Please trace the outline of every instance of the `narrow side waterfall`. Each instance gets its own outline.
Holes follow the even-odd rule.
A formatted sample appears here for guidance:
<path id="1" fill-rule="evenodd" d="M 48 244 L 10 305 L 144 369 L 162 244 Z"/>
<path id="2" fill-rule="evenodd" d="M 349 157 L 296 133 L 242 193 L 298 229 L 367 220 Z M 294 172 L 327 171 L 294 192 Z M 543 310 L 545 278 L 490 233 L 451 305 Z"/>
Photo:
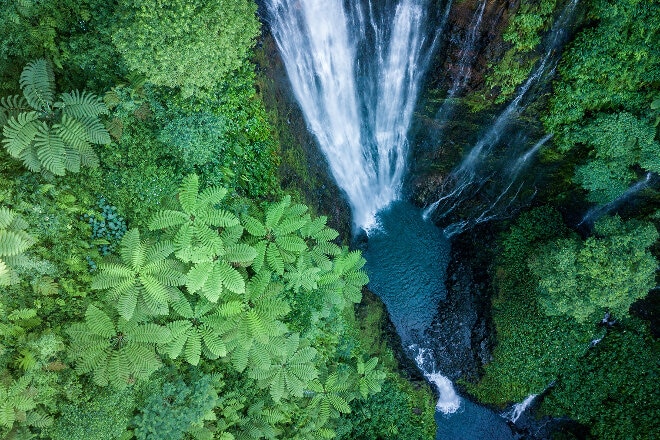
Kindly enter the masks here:
<path id="1" fill-rule="evenodd" d="M 427 38 L 427 0 L 402 0 L 394 5 L 389 1 L 345 2 L 341 0 L 265 0 L 270 26 L 285 64 L 292 88 L 310 130 L 315 136 L 328 162 L 332 174 L 340 188 L 345 192 L 352 210 L 354 228 L 368 230 L 374 226 L 375 214 L 399 198 L 408 152 L 407 136 L 420 82 L 429 61 L 434 39 Z"/>
<path id="2" fill-rule="evenodd" d="M 487 1 L 482 0 L 474 14 L 466 34 L 463 40 L 457 42 L 460 46 L 458 57 L 457 69 L 453 72 L 452 79 L 452 85 L 448 91 L 444 102 L 438 111 L 435 118 L 439 126 L 443 126 L 451 117 L 454 104 L 454 100 L 458 95 L 467 85 L 471 77 L 472 68 L 477 56 L 475 48 Z"/>
<path id="3" fill-rule="evenodd" d="M 522 402 L 514 404 L 510 410 L 502 414 L 502 417 L 509 420 L 514 424 L 520 417 L 529 407 L 534 401 L 538 394 L 531 394 L 525 398 Z"/>
<path id="4" fill-rule="evenodd" d="M 622 194 L 614 200 L 605 204 L 595 206 L 589 209 L 577 226 L 585 225 L 590 227 L 601 217 L 618 208 L 623 203 L 650 185 L 654 177 L 654 173 L 648 172 L 644 178 L 633 184 Z"/>
<path id="5" fill-rule="evenodd" d="M 567 39 L 569 25 L 579 0 L 571 0 L 565 7 L 555 22 L 546 39 L 545 50 L 529 77 L 519 89 L 515 97 L 497 117 L 481 138 L 475 143 L 461 162 L 448 176 L 441 189 L 441 196 L 424 210 L 424 217 L 440 221 L 456 211 L 467 201 L 473 201 L 496 173 L 502 189 L 498 191 L 478 209 L 463 216 L 464 218 L 446 227 L 447 236 L 451 236 L 477 224 L 493 219 L 508 208 L 520 191 L 522 184 L 516 182 L 518 176 L 535 152 L 551 138 L 549 134 L 538 141 L 535 146 L 523 153 L 514 161 L 503 165 L 505 173 L 501 170 L 489 171 L 485 164 L 494 148 L 501 144 L 503 137 L 507 135 L 504 148 L 508 149 L 510 140 L 515 137 L 510 131 L 517 117 L 525 108 L 525 99 L 530 91 L 544 78 L 554 71 L 558 58 L 558 52 Z"/>

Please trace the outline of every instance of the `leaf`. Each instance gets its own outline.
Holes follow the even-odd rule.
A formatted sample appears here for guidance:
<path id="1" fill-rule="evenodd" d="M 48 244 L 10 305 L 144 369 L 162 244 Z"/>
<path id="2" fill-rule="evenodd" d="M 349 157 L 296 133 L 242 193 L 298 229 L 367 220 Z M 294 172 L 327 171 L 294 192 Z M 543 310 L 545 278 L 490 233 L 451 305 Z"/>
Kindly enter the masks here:
<path id="1" fill-rule="evenodd" d="M 256 250 L 251 246 L 244 244 L 238 244 L 227 247 L 225 252 L 224 259 L 229 262 L 246 263 L 253 261 L 256 258 L 257 254 Z"/>
<path id="2" fill-rule="evenodd" d="M 21 254 L 31 246 L 34 242 L 28 234 L 22 231 L 0 230 L 0 256 L 15 256 Z"/>
<path id="3" fill-rule="evenodd" d="M 188 339 L 186 343 L 185 350 L 186 361 L 192 365 L 198 365 L 200 360 L 201 352 L 201 339 L 200 334 L 196 331 L 191 331 L 189 335 Z"/>
<path id="4" fill-rule="evenodd" d="M 163 210 L 158 212 L 152 216 L 149 222 L 149 229 L 152 230 L 165 229 L 170 227 L 179 226 L 185 223 L 189 220 L 189 216 L 185 213 L 179 211 L 169 210 Z"/>
<path id="5" fill-rule="evenodd" d="M 165 344 L 171 342 L 172 338 L 171 330 L 166 327 L 151 323 L 146 324 L 139 325 L 130 331 L 130 336 L 133 341 L 142 343 Z"/>
<path id="6" fill-rule="evenodd" d="M 243 225 L 250 235 L 257 237 L 264 237 L 266 234 L 266 230 L 264 225 L 258 220 L 248 215 L 244 215 L 241 219 Z"/>
<path id="7" fill-rule="evenodd" d="M 341 413 L 350 413 L 351 411 L 350 407 L 346 400 L 339 396 L 335 394 L 327 394 L 326 397 L 331 404 L 335 409 Z"/>
<path id="8" fill-rule="evenodd" d="M 95 118 L 101 114 L 107 114 L 108 110 L 104 102 L 98 97 L 90 92 L 84 91 L 82 93 L 77 90 L 75 90 L 69 93 L 61 93 L 60 98 L 61 102 L 57 102 L 57 106 L 61 108 L 65 115 L 78 119 L 87 118 Z"/>
<path id="9" fill-rule="evenodd" d="M 29 150 L 33 141 L 37 134 L 42 124 L 38 119 L 37 112 L 32 111 L 30 112 L 22 113 L 15 117 L 10 118 L 7 123 L 3 128 L 3 134 L 5 138 L 2 142 L 4 143 L 8 153 L 15 158 L 21 158 L 21 154 L 26 150 Z"/>
<path id="10" fill-rule="evenodd" d="M 279 250 L 274 243 L 269 243 L 266 250 L 266 261 L 268 262 L 268 266 L 276 273 L 283 276 L 284 270 L 284 261 L 281 256 Z"/>
<path id="11" fill-rule="evenodd" d="M 184 178 L 180 187 L 179 190 L 178 198 L 184 212 L 189 213 L 194 213 L 197 209 L 197 204 L 199 185 L 199 181 L 198 176 L 194 174 L 190 174 Z"/>
<path id="12" fill-rule="evenodd" d="M 102 337 L 109 338 L 116 334 L 116 330 L 113 322 L 107 314 L 100 309 L 93 305 L 89 305 L 87 309 L 85 316 L 86 323 L 91 332 Z"/>
<path id="13" fill-rule="evenodd" d="M 37 157 L 45 169 L 56 175 L 61 176 L 65 174 L 66 168 L 65 164 L 66 158 L 65 144 L 60 136 L 51 130 L 43 123 L 34 139 L 34 145 Z"/>
<path id="14" fill-rule="evenodd" d="M 25 97 L 30 106 L 41 111 L 46 111 L 53 104 L 55 83 L 54 74 L 51 65 L 43 58 L 28 63 L 22 72 L 19 81 Z"/>
<path id="15" fill-rule="evenodd" d="M 224 261 L 220 261 L 216 263 L 216 268 L 222 281 L 222 282 L 227 289 L 235 293 L 240 294 L 245 292 L 245 282 L 242 276 L 239 272 Z"/>

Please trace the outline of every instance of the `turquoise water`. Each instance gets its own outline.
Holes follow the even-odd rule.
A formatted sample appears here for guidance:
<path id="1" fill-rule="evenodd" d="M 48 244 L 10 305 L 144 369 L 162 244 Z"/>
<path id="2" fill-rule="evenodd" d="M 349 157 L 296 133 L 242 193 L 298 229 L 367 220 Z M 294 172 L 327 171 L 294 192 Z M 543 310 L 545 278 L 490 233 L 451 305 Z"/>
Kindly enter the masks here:
<path id="1" fill-rule="evenodd" d="M 370 281 L 368 287 L 382 299 L 408 353 L 416 362 L 429 381 L 435 384 L 439 397 L 436 421 L 438 425 L 436 440 L 510 440 L 515 438 L 503 417 L 484 407 L 473 403 L 455 394 L 450 381 L 441 375 L 452 372 L 437 372 L 433 361 L 434 343 L 424 333 L 432 324 L 440 302 L 446 298 L 445 278 L 451 250 L 450 243 L 442 231 L 431 222 L 423 219 L 421 211 L 407 202 L 397 201 L 377 214 L 377 227 L 369 231 L 365 254 Z M 415 356 L 421 351 L 426 355 Z M 454 411 L 446 414 L 441 411 Z"/>

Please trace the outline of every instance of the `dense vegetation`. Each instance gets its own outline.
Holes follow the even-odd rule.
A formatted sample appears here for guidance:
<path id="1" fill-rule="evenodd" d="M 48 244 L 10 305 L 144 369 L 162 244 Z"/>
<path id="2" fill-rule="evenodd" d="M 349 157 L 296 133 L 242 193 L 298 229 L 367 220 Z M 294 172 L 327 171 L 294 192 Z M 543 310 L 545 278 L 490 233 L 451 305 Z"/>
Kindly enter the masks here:
<path id="1" fill-rule="evenodd" d="M 0 437 L 11 439 L 126 439 L 393 438 L 430 439 L 435 429 L 432 400 L 427 385 L 417 389 L 395 372 L 398 367 L 382 333 L 383 307 L 361 297 L 367 279 L 360 253 L 342 246 L 342 238 L 300 201 L 282 193 L 279 180 L 279 144 L 260 96 L 255 92 L 255 69 L 249 60 L 259 29 L 254 2 L 246 0 L 117 2 L 56 0 L 0 2 L 0 122 L 3 147 L 0 152 Z"/>
<path id="2" fill-rule="evenodd" d="M 632 0 L 592 0 L 581 4 L 586 14 L 575 37 L 566 48 L 541 116 L 546 132 L 554 134 L 554 148 L 544 150 L 542 167 L 549 171 L 548 187 L 530 210 L 511 221 L 499 237 L 492 272 L 495 293 L 492 302 L 497 346 L 479 384 L 467 384 L 469 390 L 483 401 L 498 405 L 521 401 L 527 396 L 548 390 L 540 409 L 545 414 L 570 418 L 585 425 L 590 439 L 652 439 L 659 430 L 660 397 L 657 386 L 660 369 L 658 358 L 660 346 L 647 318 L 654 316 L 653 301 L 639 302 L 657 287 L 659 213 L 658 194 L 652 185 L 635 195 L 644 202 L 615 216 L 603 209 L 580 221 L 573 211 L 585 212 L 590 203 L 603 206 L 620 197 L 636 182 L 653 182 L 653 173 L 659 173 L 658 111 L 660 60 L 657 50 L 660 39 L 660 2 Z M 515 16 L 509 26 L 509 34 L 524 35 L 527 30 Z M 507 57 L 494 71 L 507 71 L 512 79 L 518 74 L 507 66 Z M 557 433 L 570 438 L 571 433 Z"/>

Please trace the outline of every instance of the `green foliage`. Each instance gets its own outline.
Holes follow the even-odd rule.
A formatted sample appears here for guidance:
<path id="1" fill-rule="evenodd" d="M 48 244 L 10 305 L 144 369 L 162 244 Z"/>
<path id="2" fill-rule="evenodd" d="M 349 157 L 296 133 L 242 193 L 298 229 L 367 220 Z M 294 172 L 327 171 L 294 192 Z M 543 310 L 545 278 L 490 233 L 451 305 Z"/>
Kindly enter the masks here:
<path id="1" fill-rule="evenodd" d="M 492 301 L 494 323 L 496 327 L 497 344 L 493 352 L 494 360 L 486 365 L 484 375 L 478 384 L 467 384 L 469 391 L 485 402 L 498 405 L 521 401 L 528 395 L 541 392 L 563 371 L 575 365 L 593 337 L 594 326 L 577 323 L 574 319 L 564 316 L 547 316 L 538 303 L 538 278 L 529 270 L 527 260 L 538 253 L 538 248 L 550 241 L 569 235 L 559 214 L 554 210 L 543 207 L 523 214 L 500 239 L 500 252 L 496 259 L 494 282 L 497 292 Z"/>
<path id="2" fill-rule="evenodd" d="M 87 310 L 84 322 L 73 324 L 67 331 L 72 340 L 69 349 L 71 357 L 77 360 L 76 371 L 80 374 L 92 372 L 94 383 L 100 386 L 110 385 L 121 390 L 137 380 L 145 380 L 162 365 L 155 351 L 156 344 L 165 344 L 172 340 L 172 334 L 168 328 L 151 323 L 138 324 L 136 320 L 128 321 L 121 317 L 114 319 L 94 305 L 90 305 Z"/>
<path id="3" fill-rule="evenodd" d="M 8 384 L 0 384 L 0 427 L 5 428 L 11 428 L 16 421 L 27 419 L 27 412 L 34 409 L 37 406 L 33 395 L 35 391 L 31 387 L 32 378 L 29 376 L 22 376 L 21 378 Z"/>
<path id="4" fill-rule="evenodd" d="M 185 97 L 200 91 L 212 90 L 245 60 L 259 30 L 259 25 L 255 15 L 256 9 L 254 3 L 246 0 L 214 0 L 209 2 L 180 0 L 164 3 L 158 0 L 149 0 L 138 3 L 120 0 L 117 12 L 119 19 L 114 29 L 112 40 L 130 69 L 144 74 L 148 80 L 154 84 L 180 89 Z"/>
<path id="5" fill-rule="evenodd" d="M 646 171 L 660 172 L 660 144 L 655 140 L 656 128 L 649 122 L 642 120 L 627 112 L 611 114 L 600 114 L 590 121 L 588 125 L 576 129 L 564 138 L 571 145 L 585 145 L 593 148 L 593 155 L 585 165 L 577 167 L 574 181 L 589 191 L 588 200 L 598 203 L 607 203 L 624 193 L 633 180 L 637 178 L 636 169 L 641 168 Z"/>
<path id="6" fill-rule="evenodd" d="M 640 439 L 653 438 L 660 428 L 660 421 L 657 416 L 660 409 L 660 394 L 657 386 L 660 370 L 657 359 L 660 347 L 650 334 L 647 326 L 640 323 L 627 321 L 623 328 L 610 331 L 596 347 L 588 352 L 575 368 L 563 375 L 543 403 L 542 411 L 558 415 L 564 415 L 590 427 L 593 438 L 611 440 L 624 438 L 631 439 Z"/>
<path id="7" fill-rule="evenodd" d="M 597 322 L 607 310 L 619 318 L 627 316 L 629 307 L 634 301 L 647 295 L 648 291 L 655 286 L 656 260 L 647 249 L 658 239 L 658 233 L 652 224 L 633 221 L 623 222 L 616 217 L 603 219 L 595 225 L 596 237 L 590 237 L 584 242 L 577 239 L 561 239 L 552 243 L 530 260 L 530 267 L 535 276 L 539 277 L 539 300 L 545 313 L 549 315 L 569 315 L 580 322 Z"/>
<path id="8" fill-rule="evenodd" d="M 521 2 L 517 11 L 510 17 L 503 36 L 504 43 L 508 43 L 509 47 L 500 61 L 489 66 L 490 70 L 486 78 L 486 82 L 489 87 L 497 89 L 498 93 L 495 103 L 502 103 L 512 96 L 518 86 L 522 84 L 528 76 L 538 58 L 536 50 L 540 43 L 542 33 L 550 27 L 557 4 L 557 0 L 541 0 L 534 2 Z"/>
<path id="9" fill-rule="evenodd" d="M 168 313 L 168 304 L 172 298 L 177 298 L 177 286 L 184 284 L 185 279 L 176 261 L 168 258 L 175 248 L 171 243 L 163 241 L 158 242 L 152 245 L 146 241 L 141 239 L 138 229 L 131 229 L 123 237 L 120 244 L 120 253 L 121 261 L 113 263 L 100 263 L 99 268 L 100 272 L 94 278 L 92 284 L 93 289 L 109 290 L 107 297 L 108 301 L 115 305 L 120 315 L 127 320 L 131 320 L 134 314 L 162 315 Z"/>
<path id="10" fill-rule="evenodd" d="M 86 398 L 81 402 L 69 403 L 62 405 L 61 412 L 49 434 L 50 438 L 54 440 L 119 440 L 127 430 L 135 407 L 135 401 L 130 390 L 117 391 L 112 389 L 94 390 L 92 397 Z"/>
<path id="11" fill-rule="evenodd" d="M 0 206 L 0 286 L 5 286 L 17 282 L 17 274 L 11 269 L 12 263 L 20 262 L 21 256 L 28 248 L 34 244 L 34 239 L 23 230 L 28 226 L 18 215 L 10 209 Z"/>
<path id="12" fill-rule="evenodd" d="M 204 429 L 204 421 L 216 419 L 213 410 L 218 403 L 217 384 L 213 377 L 206 375 L 189 385 L 181 380 L 171 383 L 166 383 L 155 393 L 150 396 L 134 420 L 135 428 L 134 434 L 138 440 L 152 440 L 165 439 L 174 440 L 183 439 L 185 434 L 192 431 L 196 434 L 194 438 L 214 438 L 212 432 Z M 206 437 L 200 437 L 203 433 Z"/>
<path id="13" fill-rule="evenodd" d="M 227 350 L 224 342 L 220 337 L 221 325 L 226 316 L 219 315 L 216 306 L 202 298 L 192 305 L 182 294 L 179 299 L 172 303 L 172 308 L 177 314 L 186 319 L 171 321 L 167 325 L 172 334 L 172 340 L 166 344 L 161 346 L 159 350 L 176 360 L 182 353 L 187 363 L 198 366 L 202 353 L 206 359 L 215 359 L 226 356 Z"/>
<path id="14" fill-rule="evenodd" d="M 59 101 L 55 101 L 55 80 L 52 68 L 46 59 L 39 59 L 28 64 L 21 75 L 20 82 L 25 100 L 29 107 L 24 111 L 17 114 L 20 99 L 16 97 L 3 101 L 2 118 L 5 149 L 12 157 L 20 159 L 29 170 L 37 172 L 44 169 L 56 175 L 64 175 L 66 171 L 78 172 L 81 166 L 98 167 L 98 158 L 91 144 L 110 144 L 109 134 L 99 119 L 99 115 L 107 113 L 107 109 L 101 100 L 94 95 L 86 92 L 61 93 Z"/>
<path id="15" fill-rule="evenodd" d="M 411 395 L 415 394 L 410 390 L 404 389 L 402 384 L 398 383 L 392 379 L 387 379 L 383 384 L 381 392 L 367 399 L 361 399 L 357 400 L 351 413 L 343 416 L 345 423 L 341 428 L 338 438 L 354 440 L 393 439 L 419 440 L 433 438 L 436 433 L 436 427 L 433 419 L 434 411 L 434 404 L 432 400 L 424 401 L 421 392 L 418 402 L 413 401 Z M 420 404 L 420 407 L 414 407 L 415 403 Z"/>
<path id="16" fill-rule="evenodd" d="M 625 111 L 637 115 L 643 114 L 654 99 L 655 85 L 660 78 L 660 58 L 654 54 L 654 41 L 660 18 L 660 4 L 656 1 L 645 2 L 636 0 L 594 0 L 587 17 L 592 20 L 592 25 L 583 29 L 565 52 L 558 69 L 561 78 L 555 82 L 549 114 L 544 121 L 547 130 L 556 134 L 555 141 L 561 142 L 562 137 L 584 118 L 596 113 Z"/>
<path id="17" fill-rule="evenodd" d="M 257 385 L 261 387 L 268 387 L 272 398 L 276 403 L 291 396 L 301 398 L 305 389 L 309 386 L 310 381 L 317 378 L 318 373 L 313 362 L 317 352 L 314 348 L 300 344 L 300 338 L 298 334 L 292 334 L 286 338 L 281 351 L 275 358 L 273 363 L 264 368 L 256 369 L 250 372 L 250 376 L 258 380 Z"/>

